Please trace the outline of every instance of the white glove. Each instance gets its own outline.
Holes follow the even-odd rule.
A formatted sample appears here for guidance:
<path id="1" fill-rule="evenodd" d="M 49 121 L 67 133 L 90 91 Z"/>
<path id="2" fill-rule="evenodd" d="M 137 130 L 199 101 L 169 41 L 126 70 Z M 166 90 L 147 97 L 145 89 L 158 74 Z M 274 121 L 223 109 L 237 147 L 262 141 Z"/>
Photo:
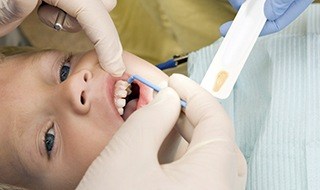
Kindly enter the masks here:
<path id="1" fill-rule="evenodd" d="M 217 189 L 221 190 L 228 189 L 244 189 L 246 177 L 246 164 L 242 155 L 234 141 L 234 130 L 228 117 L 223 109 L 220 105 L 213 97 L 194 82 L 187 78 L 181 75 L 173 75 L 169 81 L 169 87 L 162 90 L 160 92 L 150 104 L 140 109 L 133 113 L 115 135 L 96 160 L 91 165 L 77 188 L 78 190 L 87 189 L 138 190 L 163 189 L 178 190 L 191 189 L 202 190 L 211 189 Z M 195 128 L 192 135 L 190 144 L 184 155 L 179 159 L 171 163 L 160 165 L 157 157 L 159 148 L 165 138 L 172 129 L 178 118 L 180 111 L 179 95 L 171 88 L 174 88 L 182 98 L 186 100 L 188 104 L 185 111 L 187 117 Z"/>
<path id="2" fill-rule="evenodd" d="M 36 8 L 37 4 L 43 2 L 47 3 L 40 6 L 38 12 L 40 17 L 43 22 L 52 27 L 56 20 L 59 8 L 68 13 L 63 27 L 67 31 L 73 32 L 78 31 L 82 28 L 94 45 L 98 55 L 102 68 L 114 76 L 120 76 L 124 73 L 125 69 L 122 58 L 122 46 L 120 42 L 119 37 L 113 22 L 108 12 L 114 8 L 116 4 L 116 0 L 75 0 L 77 1 L 64 0 L 0 0 L 0 36 L 7 34 L 15 28 Z"/>
<path id="3" fill-rule="evenodd" d="M 1 37 L 7 34 L 13 30 L 18 26 L 19 26 L 24 19 L 30 14 L 37 5 L 38 1 L 39 0 L 27 0 L 29 1 L 21 0 L 0 0 L 0 37 Z"/>

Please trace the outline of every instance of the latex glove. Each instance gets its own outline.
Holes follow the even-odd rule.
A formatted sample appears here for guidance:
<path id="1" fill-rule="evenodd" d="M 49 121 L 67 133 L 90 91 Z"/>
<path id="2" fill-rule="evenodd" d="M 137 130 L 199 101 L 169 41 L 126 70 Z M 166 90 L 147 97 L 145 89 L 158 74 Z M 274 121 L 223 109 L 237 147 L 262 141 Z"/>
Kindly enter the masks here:
<path id="1" fill-rule="evenodd" d="M 162 90 L 160 92 L 150 104 L 138 110 L 132 114 L 111 140 L 96 160 L 91 165 L 77 188 L 78 190 L 87 189 L 137 190 L 164 189 L 168 189 L 172 190 L 179 189 L 194 189 L 198 190 L 215 189 L 223 190 L 228 189 L 244 189 L 246 177 L 246 164 L 242 155 L 234 141 L 234 130 L 227 115 L 221 106 L 213 97 L 194 82 L 187 78 L 181 75 L 173 75 L 169 81 L 169 85 L 175 89 L 188 104 L 185 111 L 188 118 L 195 128 L 192 135 L 191 142 L 186 152 L 180 159 L 170 163 L 160 165 L 157 156 L 159 148 L 167 134 L 171 131 L 180 113 L 180 106 L 179 97 L 176 92 L 169 87 Z"/>
<path id="2" fill-rule="evenodd" d="M 298 17 L 313 1 L 314 0 L 266 0 L 264 8 L 264 12 L 267 19 L 266 23 L 260 35 L 262 36 L 265 35 L 277 32 L 283 29 Z M 224 24 L 220 27 L 220 32 L 222 36 L 225 36 L 232 23 L 231 21 Z M 238 10 L 244 1 L 245 0 L 229 0 L 229 1 L 235 10 Z"/>
<path id="3" fill-rule="evenodd" d="M 57 14 L 60 9 L 64 10 L 68 15 L 63 26 L 66 31 L 74 32 L 83 29 L 91 41 L 94 45 L 98 55 L 102 68 L 114 76 L 121 76 L 125 70 L 122 58 L 122 46 L 120 42 L 119 37 L 113 22 L 108 12 L 114 8 L 116 4 L 116 0 L 77 0 L 75 1 L 65 0 L 0 0 L 0 37 L 8 33 L 18 26 L 41 2 L 46 2 L 39 7 L 38 14 L 43 22 L 52 27 L 56 20 Z"/>
<path id="4" fill-rule="evenodd" d="M 7 34 L 20 25 L 23 20 L 24 19 L 31 13 L 33 9 L 37 6 L 38 0 L 32 0 L 28 1 L 22 0 L 0 0 L 0 37 L 1 37 Z"/>

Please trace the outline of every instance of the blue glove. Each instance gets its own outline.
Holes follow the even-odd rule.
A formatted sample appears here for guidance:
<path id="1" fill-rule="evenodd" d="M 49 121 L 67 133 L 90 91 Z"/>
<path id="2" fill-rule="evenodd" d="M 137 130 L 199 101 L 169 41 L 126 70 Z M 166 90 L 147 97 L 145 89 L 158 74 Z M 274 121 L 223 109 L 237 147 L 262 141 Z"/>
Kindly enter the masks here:
<path id="1" fill-rule="evenodd" d="M 312 0 L 266 0 L 264 8 L 264 12 L 268 20 L 267 20 L 265 25 L 260 35 L 261 36 L 277 32 L 281 30 L 291 23 L 294 20 L 314 1 Z M 220 32 L 222 36 L 225 36 L 232 23 L 232 21 L 225 23 L 220 27 Z M 238 10 L 244 1 L 245 0 L 229 0 L 230 4 L 232 5 L 235 10 Z"/>

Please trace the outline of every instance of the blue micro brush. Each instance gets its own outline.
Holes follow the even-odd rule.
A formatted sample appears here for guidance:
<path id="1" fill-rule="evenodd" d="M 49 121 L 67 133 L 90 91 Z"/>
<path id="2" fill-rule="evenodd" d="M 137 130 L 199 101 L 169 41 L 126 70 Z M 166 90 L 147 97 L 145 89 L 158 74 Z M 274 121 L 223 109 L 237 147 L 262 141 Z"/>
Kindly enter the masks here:
<path id="1" fill-rule="evenodd" d="M 138 75 L 133 75 L 126 81 L 130 84 L 135 80 L 137 80 L 149 87 L 156 91 L 157 92 L 158 92 L 162 89 L 161 88 L 155 85 L 149 81 L 145 79 Z M 186 101 L 182 100 L 180 100 L 181 104 L 182 107 L 185 108 L 186 108 L 187 104 Z"/>

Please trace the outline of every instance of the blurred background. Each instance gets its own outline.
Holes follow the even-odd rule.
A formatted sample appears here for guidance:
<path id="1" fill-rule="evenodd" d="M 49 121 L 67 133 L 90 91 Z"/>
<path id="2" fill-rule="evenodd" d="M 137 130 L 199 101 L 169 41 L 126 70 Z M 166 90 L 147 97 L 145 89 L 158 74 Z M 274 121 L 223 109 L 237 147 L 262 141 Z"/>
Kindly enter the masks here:
<path id="1" fill-rule="evenodd" d="M 153 64 L 157 64 L 165 61 L 171 58 L 175 55 L 181 55 L 201 48 L 210 44 L 220 37 L 219 28 L 221 24 L 234 18 L 235 13 L 227 0 L 118 0 L 117 6 L 111 13 L 122 42 L 124 50 L 131 52 Z M 41 23 L 35 10 L 23 23 L 18 29 L 11 34 L 5 40 L 11 40 L 9 44 L 30 45 L 40 48 L 51 49 L 51 48 L 74 52 L 83 51 L 94 48 L 83 32 L 76 33 L 58 32 Z M 185 64 L 174 69 L 168 70 L 167 73 L 177 72 L 186 74 L 186 69 Z M 15 41 L 17 35 L 24 36 L 25 40 Z"/>
<path id="2" fill-rule="evenodd" d="M 120 37 L 124 50 L 131 52 L 155 65 L 165 61 L 171 58 L 175 55 L 182 55 L 197 50 L 210 44 L 220 37 L 219 26 L 225 22 L 233 19 L 236 14 L 227 0 L 119 0 L 114 10 L 110 13 L 114 21 Z M 29 45 L 44 49 L 57 49 L 72 52 L 79 52 L 88 50 L 94 48 L 83 32 L 76 33 L 58 32 L 51 28 L 41 23 L 35 10 L 22 24 L 19 28 L 5 37 L 0 38 L 0 46 L 7 45 Z M 167 70 L 167 75 L 176 72 L 186 74 L 186 63 L 175 68 Z M 314 1 L 319 2 L 320 0 Z"/>

